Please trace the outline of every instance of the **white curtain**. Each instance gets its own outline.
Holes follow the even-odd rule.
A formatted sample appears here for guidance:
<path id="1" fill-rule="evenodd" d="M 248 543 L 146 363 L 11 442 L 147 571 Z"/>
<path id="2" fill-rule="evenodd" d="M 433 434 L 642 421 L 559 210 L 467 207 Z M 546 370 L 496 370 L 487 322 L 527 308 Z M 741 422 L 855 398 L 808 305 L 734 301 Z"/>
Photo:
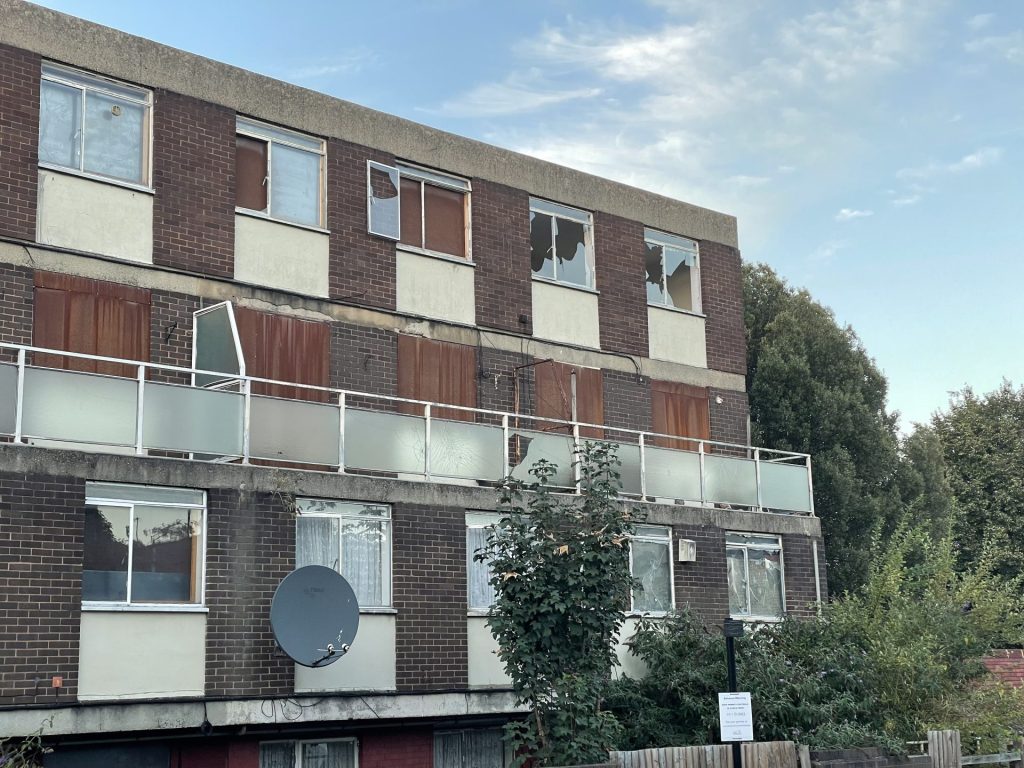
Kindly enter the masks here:
<path id="1" fill-rule="evenodd" d="M 296 568 L 312 565 L 319 565 L 338 570 L 340 565 L 339 518 L 300 516 L 297 518 L 296 539 Z"/>
<path id="2" fill-rule="evenodd" d="M 260 768 L 294 768 L 295 762 L 295 742 L 278 742 L 276 743 L 264 743 L 260 745 Z"/>
<path id="3" fill-rule="evenodd" d="M 355 742 L 351 741 L 333 741 L 335 742 L 306 743 L 302 744 L 302 768 L 355 768 L 356 755 Z"/>
<path id="4" fill-rule="evenodd" d="M 492 529 L 484 527 L 469 527 L 467 531 L 467 570 L 468 592 L 468 605 L 469 609 L 486 610 L 492 606 L 496 598 L 495 592 L 490 583 L 490 578 L 492 573 L 489 562 L 479 562 L 474 559 L 477 551 L 485 546 Z"/>
<path id="5" fill-rule="evenodd" d="M 751 613 L 756 616 L 779 617 L 783 616 L 783 600 L 781 554 L 779 551 L 752 549 L 748 550 L 748 561 L 751 604 Z"/>
<path id="6" fill-rule="evenodd" d="M 728 591 L 729 597 L 730 614 L 734 616 L 746 615 L 750 612 L 747 603 L 747 584 L 744 548 L 727 548 Z"/>
<path id="7" fill-rule="evenodd" d="M 388 539 L 389 526 L 386 521 L 368 519 L 342 518 L 342 573 L 352 586 L 361 606 L 387 606 L 390 600 L 384 580 L 385 569 L 390 570 L 388 554 L 391 548 Z"/>
<path id="8" fill-rule="evenodd" d="M 481 729 L 464 732 L 464 768 L 504 768 L 504 748 L 500 729 Z"/>

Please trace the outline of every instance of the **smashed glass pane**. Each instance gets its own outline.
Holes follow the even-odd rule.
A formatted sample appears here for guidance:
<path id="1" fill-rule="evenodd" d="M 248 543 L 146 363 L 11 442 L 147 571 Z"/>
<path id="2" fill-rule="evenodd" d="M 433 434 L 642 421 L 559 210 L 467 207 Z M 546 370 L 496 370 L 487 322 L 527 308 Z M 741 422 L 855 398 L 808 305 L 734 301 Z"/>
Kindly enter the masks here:
<path id="1" fill-rule="evenodd" d="M 660 244 L 645 243 L 645 256 L 647 299 L 649 303 L 665 304 L 665 297 L 663 291 L 663 248 Z"/>
<path id="2" fill-rule="evenodd" d="M 431 424 L 430 470 L 432 475 L 457 478 L 499 481 L 503 474 L 503 458 L 502 453 L 504 438 L 502 428 L 459 421 L 435 420 Z"/>
<path id="3" fill-rule="evenodd" d="M 530 221 L 531 263 L 533 274 L 551 279 L 555 278 L 552 248 L 552 217 L 544 213 L 530 212 Z"/>
<path id="4" fill-rule="evenodd" d="M 734 616 L 748 615 L 746 567 L 744 550 L 737 548 L 727 548 L 727 561 L 728 583 L 730 614 Z"/>
<path id="5" fill-rule="evenodd" d="M 748 576 L 750 596 L 750 611 L 752 615 L 768 617 L 782 617 L 783 611 L 781 552 L 777 550 L 767 550 L 750 548 L 747 552 L 748 560 Z"/>
<path id="6" fill-rule="evenodd" d="M 369 166 L 369 233 L 398 241 L 400 235 L 400 216 L 399 173 L 398 169 L 371 162 Z"/>
<path id="7" fill-rule="evenodd" d="M 695 262 L 694 254 L 676 248 L 664 247 L 665 278 L 667 303 L 671 306 L 692 311 L 695 310 L 693 299 L 692 281 Z"/>
<path id="8" fill-rule="evenodd" d="M 580 222 L 555 217 L 555 249 L 557 257 L 556 277 L 559 281 L 584 286 L 590 286 L 585 239 L 585 225 Z"/>
<path id="9" fill-rule="evenodd" d="M 544 459 L 557 466 L 557 471 L 550 481 L 551 486 L 569 487 L 575 484 L 572 466 L 574 444 L 572 438 L 568 436 L 525 430 L 516 430 L 514 434 L 517 439 L 520 459 L 510 473 L 514 478 L 529 483 L 536 482 L 536 479 L 529 471 L 538 460 Z"/>
<path id="10" fill-rule="evenodd" d="M 672 610 L 669 557 L 670 545 L 666 543 L 635 540 L 631 542 L 632 552 L 632 576 L 640 582 L 640 588 L 635 590 L 633 596 L 633 610 L 644 612 L 663 612 Z"/>

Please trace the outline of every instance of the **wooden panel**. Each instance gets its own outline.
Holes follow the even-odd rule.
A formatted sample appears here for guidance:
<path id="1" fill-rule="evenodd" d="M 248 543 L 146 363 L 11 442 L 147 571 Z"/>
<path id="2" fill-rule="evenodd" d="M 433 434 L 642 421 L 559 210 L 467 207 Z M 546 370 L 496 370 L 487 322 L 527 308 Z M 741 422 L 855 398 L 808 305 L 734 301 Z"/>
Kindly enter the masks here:
<path id="1" fill-rule="evenodd" d="M 267 142 L 241 135 L 236 135 L 236 205 L 242 208 L 258 211 L 265 211 L 267 207 L 267 187 L 265 181 L 267 174 Z"/>
<path id="2" fill-rule="evenodd" d="M 400 335 L 398 339 L 398 397 L 436 402 L 475 408 L 477 404 L 477 349 L 471 346 L 438 341 L 411 336 Z M 439 408 L 432 410 L 432 416 L 439 418 L 469 421 L 475 420 L 472 412 Z M 402 404 L 400 410 L 405 413 L 423 415 L 423 407 L 413 404 Z"/>
<path id="3" fill-rule="evenodd" d="M 540 417 L 572 421 L 572 372 L 576 372 L 577 411 L 578 421 L 593 424 L 603 424 L 603 378 L 600 369 L 579 367 L 548 360 L 535 366 L 536 415 Z M 581 428 L 581 436 L 599 439 L 603 438 L 604 430 L 596 428 Z M 538 426 L 545 431 L 563 431 L 571 433 L 571 428 L 541 422 Z"/>
<path id="4" fill-rule="evenodd" d="M 56 349 L 67 349 L 66 325 L 67 305 L 69 295 L 66 291 L 42 287 L 37 287 L 35 291 L 33 314 L 33 346 Z M 34 356 L 35 364 L 43 367 L 64 368 L 66 359 L 62 356 L 38 354 Z"/>
<path id="5" fill-rule="evenodd" d="M 328 324 L 253 310 L 235 306 L 234 311 L 240 340 L 245 361 L 247 374 L 255 377 L 325 387 L 329 386 L 329 346 L 330 330 Z M 330 393 L 291 386 L 258 384 L 253 387 L 254 394 L 321 402 L 328 401 Z"/>
<path id="6" fill-rule="evenodd" d="M 671 382 L 656 382 L 652 383 L 652 431 L 659 433 L 706 440 L 710 439 L 709 389 Z M 694 451 L 698 450 L 698 444 L 692 441 L 663 438 L 654 438 L 654 445 L 661 447 Z"/>

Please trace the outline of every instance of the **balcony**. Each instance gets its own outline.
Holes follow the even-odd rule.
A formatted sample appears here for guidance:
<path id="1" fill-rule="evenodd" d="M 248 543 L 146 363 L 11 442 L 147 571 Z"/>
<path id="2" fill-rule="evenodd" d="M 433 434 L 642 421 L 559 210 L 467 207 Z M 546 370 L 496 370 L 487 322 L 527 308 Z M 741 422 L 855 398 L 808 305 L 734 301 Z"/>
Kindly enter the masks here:
<path id="1" fill-rule="evenodd" d="M 624 496 L 665 503 L 814 515 L 809 455 L 516 414 L 295 384 L 207 370 L 167 366 L 11 344 L 0 344 L 0 435 L 17 444 L 56 445 L 92 451 L 166 456 L 242 464 L 271 462 L 340 473 L 377 475 L 436 483 L 494 485 L 508 475 L 530 481 L 529 468 L 542 457 L 558 465 L 554 483 L 570 494 L 580 489 L 571 459 L 580 443 L 599 438 L 615 444 L 619 455 Z M 277 386 L 304 393 L 309 399 L 290 399 L 263 394 Z M 44 367 L 34 361 L 61 358 L 65 368 Z"/>

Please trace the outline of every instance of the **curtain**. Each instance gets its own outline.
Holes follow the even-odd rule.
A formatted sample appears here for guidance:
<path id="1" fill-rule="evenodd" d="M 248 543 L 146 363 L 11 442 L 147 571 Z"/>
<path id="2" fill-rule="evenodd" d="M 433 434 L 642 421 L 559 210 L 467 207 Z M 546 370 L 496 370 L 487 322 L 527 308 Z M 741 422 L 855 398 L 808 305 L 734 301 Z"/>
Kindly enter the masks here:
<path id="1" fill-rule="evenodd" d="M 295 760 L 295 746 L 294 742 L 277 742 L 273 743 L 266 743 L 260 744 L 260 768 L 294 768 Z"/>
<path id="2" fill-rule="evenodd" d="M 469 609 L 486 610 L 492 606 L 496 598 L 494 590 L 489 581 L 492 573 L 489 562 L 476 562 L 475 557 L 477 551 L 485 546 L 492 528 L 486 527 L 469 527 L 467 531 L 467 563 L 468 605 Z"/>
<path id="3" fill-rule="evenodd" d="M 463 768 L 462 735 L 461 731 L 451 733 L 436 733 L 434 741 L 434 768 Z"/>
<path id="4" fill-rule="evenodd" d="M 465 731 L 463 747 L 465 763 L 463 768 L 504 768 L 504 748 L 500 729 L 481 729 Z"/>
<path id="5" fill-rule="evenodd" d="M 303 516 L 297 517 L 296 542 L 296 568 L 312 565 L 320 565 L 339 570 L 339 522 L 338 518 Z"/>
<path id="6" fill-rule="evenodd" d="M 355 768 L 356 753 L 355 742 L 351 741 L 331 741 L 333 742 L 307 743 L 302 744 L 302 768 Z"/>
<path id="7" fill-rule="evenodd" d="M 341 548 L 342 575 L 347 579 L 353 588 L 361 606 L 386 606 L 389 602 L 389 597 L 386 593 L 383 575 L 388 560 L 387 555 L 390 545 L 388 539 L 388 522 L 380 520 L 349 518 L 342 518 L 343 530 Z"/>

